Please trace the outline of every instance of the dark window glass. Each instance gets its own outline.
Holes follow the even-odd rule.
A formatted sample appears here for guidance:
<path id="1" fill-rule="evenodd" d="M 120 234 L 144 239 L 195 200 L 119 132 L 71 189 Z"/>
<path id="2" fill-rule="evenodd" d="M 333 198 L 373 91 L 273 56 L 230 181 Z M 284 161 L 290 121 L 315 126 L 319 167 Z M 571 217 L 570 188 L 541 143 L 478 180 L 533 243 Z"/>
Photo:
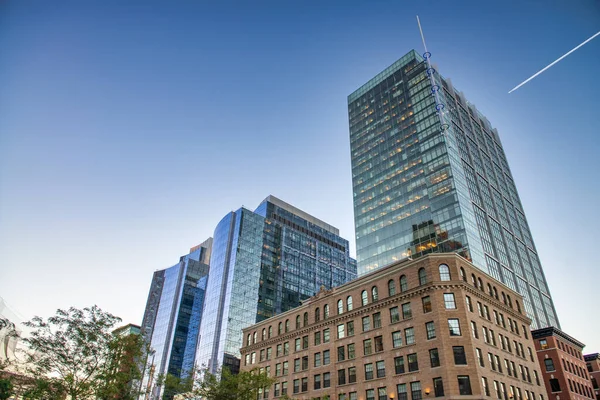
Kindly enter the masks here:
<path id="1" fill-rule="evenodd" d="M 418 371 L 418 362 L 417 355 L 418 354 L 415 353 L 407 355 L 408 364 L 408 368 L 409 372 L 416 371 Z"/>
<path id="2" fill-rule="evenodd" d="M 433 382 L 435 397 L 440 397 L 444 396 L 444 392 L 443 381 L 441 377 L 439 377 L 433 379 Z"/>
<path id="3" fill-rule="evenodd" d="M 458 376 L 458 380 L 459 390 L 460 395 L 470 395 L 472 394 L 469 376 Z"/>
<path id="4" fill-rule="evenodd" d="M 403 356 L 399 356 L 394 358 L 395 369 L 395 373 L 398 374 L 400 374 L 405 373 L 404 358 Z"/>
<path id="5" fill-rule="evenodd" d="M 440 366 L 440 361 L 437 347 L 433 349 L 429 350 L 430 359 L 431 363 L 431 367 L 436 367 Z"/>
<path id="6" fill-rule="evenodd" d="M 455 365 L 466 365 L 467 363 L 465 351 L 463 346 L 453 346 L 454 359 Z"/>

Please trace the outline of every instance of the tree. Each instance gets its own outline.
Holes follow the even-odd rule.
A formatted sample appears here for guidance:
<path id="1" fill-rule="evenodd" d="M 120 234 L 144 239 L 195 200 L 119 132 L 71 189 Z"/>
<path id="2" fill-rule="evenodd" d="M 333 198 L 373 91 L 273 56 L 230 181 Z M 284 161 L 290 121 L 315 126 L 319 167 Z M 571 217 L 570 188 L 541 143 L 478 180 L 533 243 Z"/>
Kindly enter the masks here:
<path id="1" fill-rule="evenodd" d="M 196 396 L 200 396 L 204 399 L 209 400 L 256 400 L 260 391 L 270 387 L 276 380 L 263 373 L 259 373 L 257 369 L 249 371 L 242 371 L 237 374 L 232 374 L 227 368 L 223 368 L 219 378 L 219 374 L 215 375 L 205 372 L 203 379 L 198 384 L 198 388 L 192 393 Z"/>
<path id="2" fill-rule="evenodd" d="M 0 379 L 0 400 L 6 400 L 12 396 L 14 392 L 13 387 L 13 385 L 9 379 Z"/>
<path id="3" fill-rule="evenodd" d="M 160 376 L 158 379 L 158 384 L 164 386 L 163 393 L 163 399 L 168 400 L 173 399 L 174 395 L 180 394 L 191 393 L 193 388 L 193 382 L 194 384 L 193 376 L 194 370 L 185 378 L 180 378 L 175 376 L 171 374 L 167 374 L 166 376 Z"/>
<path id="4" fill-rule="evenodd" d="M 120 318 L 103 311 L 97 305 L 82 310 L 72 307 L 67 310 L 57 310 L 56 315 L 45 320 L 38 316 L 24 324 L 33 329 L 30 337 L 23 339 L 29 346 L 28 361 L 31 373 L 43 381 L 45 377 L 55 377 L 55 379 L 40 383 L 41 389 L 48 388 L 62 388 L 67 395 L 73 400 L 93 398 L 101 386 L 103 375 L 110 360 L 110 345 L 114 338 L 111 331 L 115 324 L 120 322 Z"/>

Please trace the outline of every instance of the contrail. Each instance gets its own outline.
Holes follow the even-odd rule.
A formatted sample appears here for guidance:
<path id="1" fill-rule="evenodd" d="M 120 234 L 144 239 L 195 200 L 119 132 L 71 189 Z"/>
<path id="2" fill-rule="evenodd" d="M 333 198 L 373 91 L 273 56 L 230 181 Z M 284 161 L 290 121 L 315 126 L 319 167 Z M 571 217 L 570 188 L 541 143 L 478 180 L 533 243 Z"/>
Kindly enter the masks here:
<path id="1" fill-rule="evenodd" d="M 560 61 L 581 47 L 592 40 L 596 37 L 600 35 L 600 31 L 591 37 L 586 40 L 556 60 L 541 70 L 536 73 L 532 76 L 518 85 L 514 88 L 508 92 L 509 94 L 519 88 L 539 75 Z"/>

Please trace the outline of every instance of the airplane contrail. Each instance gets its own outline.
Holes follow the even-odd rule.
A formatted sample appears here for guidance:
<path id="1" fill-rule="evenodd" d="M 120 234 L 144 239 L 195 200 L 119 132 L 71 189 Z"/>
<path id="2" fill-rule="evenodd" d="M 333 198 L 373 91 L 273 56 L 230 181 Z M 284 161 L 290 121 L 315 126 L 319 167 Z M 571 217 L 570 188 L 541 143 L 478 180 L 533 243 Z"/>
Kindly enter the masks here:
<path id="1" fill-rule="evenodd" d="M 519 88 L 539 75 L 560 61 L 581 47 L 592 40 L 596 37 L 600 35 L 600 31 L 591 37 L 586 40 L 556 60 L 541 70 L 536 73 L 532 76 L 518 85 L 514 88 L 508 92 L 509 94 Z"/>

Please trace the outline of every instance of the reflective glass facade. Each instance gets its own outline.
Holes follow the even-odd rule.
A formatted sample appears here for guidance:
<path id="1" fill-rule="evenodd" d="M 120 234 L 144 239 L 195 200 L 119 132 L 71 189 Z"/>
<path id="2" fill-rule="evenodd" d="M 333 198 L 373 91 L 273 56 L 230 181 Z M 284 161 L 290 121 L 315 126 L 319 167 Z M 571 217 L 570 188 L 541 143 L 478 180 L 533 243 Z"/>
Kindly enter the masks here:
<path id="1" fill-rule="evenodd" d="M 242 329 L 257 322 L 298 306 L 301 301 L 314 295 L 322 285 L 328 288 L 340 285 L 356 277 L 356 261 L 349 257 L 348 241 L 340 237 L 337 229 L 270 195 L 255 211 L 242 208 L 225 216 L 215 230 L 211 266 L 196 362 L 199 367 L 215 373 L 223 364 L 236 373 L 239 369 L 239 350 L 242 345 Z"/>
<path id="2" fill-rule="evenodd" d="M 181 257 L 179 263 L 170 268 L 155 272 L 151 285 L 150 292 L 142 325 L 142 333 L 149 344 L 154 353 L 148 358 L 147 370 L 152 370 L 152 377 L 145 376 L 144 387 L 147 387 L 149 378 L 153 398 L 161 398 L 161 386 L 156 384 L 159 376 L 169 374 L 181 378 L 187 377 L 193 370 L 206 288 L 208 279 L 211 238 L 202 245 L 196 248 L 189 254 Z"/>
<path id="3" fill-rule="evenodd" d="M 420 55 L 411 51 L 349 96 L 348 100 L 358 268 L 360 275 L 406 257 L 417 257 L 430 252 L 457 252 L 525 297 L 525 305 L 534 327 L 558 325 L 558 321 L 539 260 L 498 134 L 478 111 L 436 71 L 434 75 L 443 105 L 442 122 L 447 128 L 443 134 L 425 62 Z"/>

